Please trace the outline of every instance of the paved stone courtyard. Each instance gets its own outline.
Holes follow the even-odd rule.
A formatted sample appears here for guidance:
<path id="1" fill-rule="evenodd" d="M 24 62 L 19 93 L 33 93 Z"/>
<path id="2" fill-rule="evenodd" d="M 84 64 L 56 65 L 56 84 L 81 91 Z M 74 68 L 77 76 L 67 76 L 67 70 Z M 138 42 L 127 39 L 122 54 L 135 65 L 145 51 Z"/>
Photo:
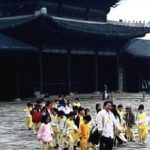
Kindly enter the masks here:
<path id="1" fill-rule="evenodd" d="M 24 122 L 24 116 L 25 116 L 23 111 L 25 107 L 26 103 L 22 102 L 16 102 L 12 103 L 8 102 L 1 102 L 0 105 L 0 150 L 38 150 L 42 149 L 41 143 L 37 141 L 36 135 L 33 134 L 32 131 L 28 131 L 25 127 Z M 133 106 L 133 110 L 136 114 L 137 108 L 139 104 L 143 103 L 145 105 L 145 109 L 149 117 L 150 117 L 150 107 L 149 102 L 150 104 L 150 99 L 148 99 L 144 102 L 143 102 L 139 99 L 134 99 L 128 98 L 126 99 L 120 99 L 114 100 L 115 105 L 116 104 L 123 104 L 124 106 L 129 105 Z M 143 150 L 149 150 L 150 148 L 150 135 L 148 135 L 148 138 L 147 143 L 144 147 L 139 145 L 138 142 L 137 132 L 136 127 L 134 131 L 135 135 L 135 142 L 129 142 L 128 145 L 120 147 L 114 147 L 115 150 L 121 150 L 119 149 L 130 150 L 140 149 Z M 93 113 L 94 113 L 95 105 L 97 103 L 102 103 L 104 102 L 95 97 L 96 98 L 89 98 L 81 99 L 81 104 L 85 107 L 90 107 Z"/>

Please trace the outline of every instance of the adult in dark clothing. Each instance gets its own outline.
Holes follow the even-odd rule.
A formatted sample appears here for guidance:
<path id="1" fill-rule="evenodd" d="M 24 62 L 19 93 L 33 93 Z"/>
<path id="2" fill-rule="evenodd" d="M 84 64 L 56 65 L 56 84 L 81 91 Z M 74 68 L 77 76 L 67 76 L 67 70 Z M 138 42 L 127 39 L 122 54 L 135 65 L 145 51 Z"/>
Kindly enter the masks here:
<path id="1" fill-rule="evenodd" d="M 78 112 L 78 114 L 76 118 L 75 119 L 75 123 L 78 128 L 79 128 L 80 123 L 83 121 L 83 118 L 85 114 L 85 111 L 83 107 L 79 107 Z"/>
<path id="2" fill-rule="evenodd" d="M 105 83 L 103 86 L 103 92 L 102 99 L 105 100 L 108 98 L 108 94 L 107 91 L 108 93 L 107 85 Z"/>
<path id="3" fill-rule="evenodd" d="M 69 107 L 69 94 L 64 94 L 63 98 L 59 101 L 59 106 L 62 107 L 60 106 L 66 107 L 67 104 Z"/>
<path id="4" fill-rule="evenodd" d="M 126 108 L 126 112 L 124 116 L 124 120 L 126 121 L 126 128 L 127 126 L 126 132 L 126 136 L 130 141 L 134 141 L 133 128 L 133 127 L 135 124 L 135 116 L 133 112 L 132 111 L 131 106 L 127 106 Z"/>

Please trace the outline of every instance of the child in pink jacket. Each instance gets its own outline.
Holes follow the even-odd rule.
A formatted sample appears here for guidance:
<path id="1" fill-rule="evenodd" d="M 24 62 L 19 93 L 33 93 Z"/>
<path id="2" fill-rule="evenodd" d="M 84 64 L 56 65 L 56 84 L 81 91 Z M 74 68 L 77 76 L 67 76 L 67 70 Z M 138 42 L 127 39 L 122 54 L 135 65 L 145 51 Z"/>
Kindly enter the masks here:
<path id="1" fill-rule="evenodd" d="M 43 123 L 41 125 L 37 135 L 37 138 L 43 142 L 43 150 L 50 150 L 53 146 L 52 142 L 53 138 L 53 133 L 54 135 L 52 128 L 50 124 L 50 118 L 47 116 L 43 116 Z"/>

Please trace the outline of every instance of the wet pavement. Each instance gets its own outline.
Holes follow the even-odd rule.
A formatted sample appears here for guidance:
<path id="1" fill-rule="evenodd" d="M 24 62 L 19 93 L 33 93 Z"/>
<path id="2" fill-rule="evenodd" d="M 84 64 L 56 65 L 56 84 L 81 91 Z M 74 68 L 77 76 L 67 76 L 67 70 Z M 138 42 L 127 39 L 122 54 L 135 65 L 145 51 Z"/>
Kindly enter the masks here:
<path id="1" fill-rule="evenodd" d="M 8 103 L 10 102 L 1 102 L 0 105 L 0 150 L 38 150 L 42 149 L 42 147 L 41 143 L 37 140 L 36 135 L 33 134 L 32 131 L 27 130 L 24 123 L 25 115 L 23 110 L 24 110 L 26 103 L 22 102 Z M 129 98 L 126 99 L 120 99 L 114 100 L 115 105 L 116 104 L 123 104 L 124 106 L 131 105 L 136 115 L 137 111 L 137 108 L 139 104 L 143 103 L 145 106 L 145 110 L 150 118 L 150 99 L 148 99 L 144 102 L 143 102 L 139 99 Z M 147 140 L 147 144 L 144 146 L 140 146 L 138 143 L 137 129 L 135 127 L 134 131 L 135 135 L 135 142 L 130 142 L 125 146 L 118 147 L 114 147 L 114 149 L 118 150 L 122 149 L 127 150 L 136 150 L 134 149 L 149 150 L 150 148 L 150 132 Z M 81 99 L 81 103 L 86 109 L 86 107 L 90 107 L 94 115 L 95 104 L 98 103 L 102 103 L 104 102 L 95 97 L 96 98 L 89 98 Z"/>

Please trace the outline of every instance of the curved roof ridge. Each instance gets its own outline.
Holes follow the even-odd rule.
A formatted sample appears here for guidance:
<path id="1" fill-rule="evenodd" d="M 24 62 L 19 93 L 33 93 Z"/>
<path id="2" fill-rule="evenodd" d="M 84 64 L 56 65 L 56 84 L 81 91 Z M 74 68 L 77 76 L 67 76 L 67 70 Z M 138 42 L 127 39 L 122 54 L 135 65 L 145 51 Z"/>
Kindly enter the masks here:
<path id="1" fill-rule="evenodd" d="M 65 21 L 75 22 L 82 23 L 95 24 L 107 24 L 107 22 L 94 21 L 90 21 L 77 19 L 67 18 L 61 17 L 51 16 L 53 19 Z"/>
<path id="2" fill-rule="evenodd" d="M 33 14 L 29 15 L 24 15 L 14 16 L 6 17 L 2 17 L 1 16 L 0 21 L 3 20 L 7 20 L 20 19 L 32 17 L 35 15 Z"/>

